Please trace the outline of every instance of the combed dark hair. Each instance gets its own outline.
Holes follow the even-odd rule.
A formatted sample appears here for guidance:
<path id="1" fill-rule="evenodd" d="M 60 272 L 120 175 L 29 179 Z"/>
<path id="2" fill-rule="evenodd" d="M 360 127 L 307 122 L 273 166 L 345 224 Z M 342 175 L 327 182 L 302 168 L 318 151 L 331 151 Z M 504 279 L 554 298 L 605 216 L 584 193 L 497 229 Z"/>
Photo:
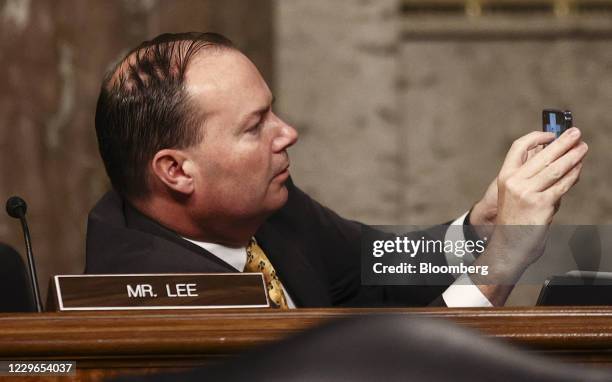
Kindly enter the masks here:
<path id="1" fill-rule="evenodd" d="M 126 197 L 136 197 L 148 195 L 149 189 L 147 179 L 147 168 L 155 153 L 164 148 L 185 148 L 201 142 L 202 136 L 201 127 L 203 114 L 193 107 L 184 85 L 184 77 L 190 60 L 199 52 L 206 48 L 234 48 L 230 40 L 218 34 L 190 32 L 175 34 L 163 34 L 150 41 L 144 42 L 125 56 L 104 78 L 97 104 L 95 125 L 100 153 L 108 175 L 115 190 Z"/>

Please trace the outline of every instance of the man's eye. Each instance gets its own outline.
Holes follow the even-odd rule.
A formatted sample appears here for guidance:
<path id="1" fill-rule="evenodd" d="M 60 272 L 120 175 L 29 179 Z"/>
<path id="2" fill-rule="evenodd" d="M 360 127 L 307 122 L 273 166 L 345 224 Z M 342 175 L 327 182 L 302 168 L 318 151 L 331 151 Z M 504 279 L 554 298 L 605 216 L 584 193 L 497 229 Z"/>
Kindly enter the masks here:
<path id="1" fill-rule="evenodd" d="M 263 124 L 263 121 L 257 124 L 249 129 L 250 130 L 247 130 L 248 133 L 255 134 L 259 133 Z"/>

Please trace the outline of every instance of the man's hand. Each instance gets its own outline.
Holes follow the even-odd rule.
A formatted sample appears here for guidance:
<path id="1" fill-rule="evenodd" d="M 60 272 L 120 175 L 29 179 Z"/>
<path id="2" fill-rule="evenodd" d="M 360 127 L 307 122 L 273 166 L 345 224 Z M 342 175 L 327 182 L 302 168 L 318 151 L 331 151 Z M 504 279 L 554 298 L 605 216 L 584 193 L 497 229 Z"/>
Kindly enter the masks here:
<path id="1" fill-rule="evenodd" d="M 492 231 L 492 226 L 489 230 L 487 226 L 491 226 L 495 225 L 498 211 L 498 177 L 496 177 L 489 185 L 481 200 L 478 201 L 473 207 L 470 213 L 469 221 L 468 223 L 475 226 L 480 237 L 490 236 Z M 537 146 L 528 150 L 526 158 L 524 162 L 527 163 L 543 149 L 543 145 L 537 145 Z M 559 209 L 561 201 L 560 198 L 555 205 L 555 212 Z M 519 140 L 514 143 L 514 147 L 518 144 Z M 525 136 L 519 139 L 526 139 L 528 136 Z M 541 133 L 535 132 L 533 132 L 539 134 Z"/>
<path id="2" fill-rule="evenodd" d="M 533 132 L 518 139 L 510 148 L 498 177 L 498 211 L 496 219 L 496 225 L 545 225 L 550 224 L 556 211 L 556 205 L 561 199 L 578 180 L 582 166 L 582 162 L 588 150 L 587 144 L 580 140 L 581 135 L 579 130 L 575 128 L 570 128 L 558 139 L 551 143 L 554 137 L 553 133 Z M 528 151 L 546 143 L 550 144 L 527 161 Z"/>
<path id="3" fill-rule="evenodd" d="M 582 167 L 582 162 L 588 150 L 586 143 L 582 142 L 580 132 L 576 127 L 568 130 L 558 139 L 553 142 L 554 134 L 543 132 L 533 132 L 522 137 L 515 141 L 509 151 L 495 183 L 490 186 L 481 204 L 474 207 L 472 214 L 476 211 L 476 217 L 470 221 L 474 224 L 480 219 L 486 223 L 494 220 L 496 227 L 486 251 L 478 259 L 473 265 L 488 265 L 491 272 L 487 277 L 474 277 L 473 281 L 494 305 L 503 305 L 514 284 L 528 266 L 539 258 L 543 252 L 547 228 L 558 208 L 561 198 L 578 180 Z M 492 207 L 495 188 L 497 191 L 497 210 Z M 550 144 L 542 149 L 537 149 L 545 144 Z"/>
<path id="4" fill-rule="evenodd" d="M 487 237 L 491 235 L 493 228 L 495 224 L 498 210 L 498 179 L 496 176 L 489 185 L 482 198 L 475 204 L 470 212 L 468 223 L 476 228 L 479 237 Z M 527 160 L 528 161 L 544 147 L 538 145 L 537 147 L 528 151 Z M 559 208 L 559 204 L 555 207 Z"/>

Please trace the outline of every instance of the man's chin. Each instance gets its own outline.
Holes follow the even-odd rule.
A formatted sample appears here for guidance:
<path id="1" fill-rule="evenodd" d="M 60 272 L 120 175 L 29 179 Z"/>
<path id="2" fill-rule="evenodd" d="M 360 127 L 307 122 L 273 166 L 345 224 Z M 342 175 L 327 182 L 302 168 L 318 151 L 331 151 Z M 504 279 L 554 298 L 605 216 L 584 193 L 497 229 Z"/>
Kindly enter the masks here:
<path id="1" fill-rule="evenodd" d="M 266 209 L 271 213 L 275 212 L 283 207 L 286 203 L 288 199 L 288 188 L 283 184 L 278 185 L 279 189 L 274 190 L 274 195 L 271 196 L 266 204 Z"/>

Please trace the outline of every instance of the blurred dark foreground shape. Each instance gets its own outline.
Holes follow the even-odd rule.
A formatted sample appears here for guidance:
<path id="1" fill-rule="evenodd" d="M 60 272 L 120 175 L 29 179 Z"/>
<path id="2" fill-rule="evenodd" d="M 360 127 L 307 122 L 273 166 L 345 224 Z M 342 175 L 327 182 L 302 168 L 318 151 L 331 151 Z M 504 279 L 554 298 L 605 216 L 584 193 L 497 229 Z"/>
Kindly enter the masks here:
<path id="1" fill-rule="evenodd" d="M 0 243 L 0 313 L 5 312 L 33 312 L 35 309 L 31 296 L 31 292 L 24 262 L 16 250 L 7 245 Z"/>
<path id="2" fill-rule="evenodd" d="M 337 321 L 303 333 L 282 342 L 255 349 L 225 363 L 208 368 L 202 368 L 183 373 L 165 374 L 119 378 L 114 381 L 315 381 L 452 381 L 457 382 L 466 381 L 612 381 L 612 372 L 604 369 L 594 369 L 566 364 L 538 356 L 486 338 L 475 332 L 444 321 L 433 319 L 410 319 L 390 314 L 355 317 Z"/>

